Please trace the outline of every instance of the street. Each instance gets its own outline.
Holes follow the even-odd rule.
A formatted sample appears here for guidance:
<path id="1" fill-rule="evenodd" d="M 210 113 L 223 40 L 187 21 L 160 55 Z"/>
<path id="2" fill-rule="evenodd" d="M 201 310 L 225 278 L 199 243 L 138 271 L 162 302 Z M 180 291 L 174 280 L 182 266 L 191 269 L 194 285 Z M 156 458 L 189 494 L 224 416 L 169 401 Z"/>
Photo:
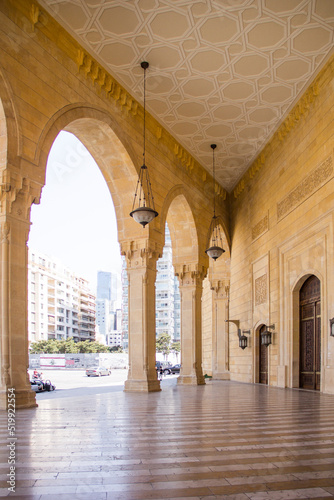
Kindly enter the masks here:
<path id="1" fill-rule="evenodd" d="M 128 369 L 113 369 L 110 376 L 94 377 L 86 377 L 85 370 L 47 369 L 43 369 L 43 380 L 50 380 L 52 384 L 56 386 L 56 391 L 36 393 L 36 401 L 38 402 L 47 399 L 55 399 L 67 397 L 75 397 L 106 393 L 118 391 L 123 391 L 124 387 L 124 383 L 127 378 L 128 373 Z M 169 375 L 163 378 L 162 384 L 175 381 L 178 375 Z M 29 370 L 30 379 L 32 379 L 33 370 Z"/>

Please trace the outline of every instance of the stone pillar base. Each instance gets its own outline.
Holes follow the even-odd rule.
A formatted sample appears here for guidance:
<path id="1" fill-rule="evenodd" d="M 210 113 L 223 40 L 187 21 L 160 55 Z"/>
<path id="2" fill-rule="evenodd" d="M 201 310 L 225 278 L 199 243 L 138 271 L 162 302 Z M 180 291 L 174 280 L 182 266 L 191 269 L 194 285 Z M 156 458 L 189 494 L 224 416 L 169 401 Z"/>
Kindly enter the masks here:
<path id="1" fill-rule="evenodd" d="M 32 408 L 39 406 L 36 402 L 36 396 L 35 392 L 30 389 L 25 390 L 15 390 L 14 395 L 15 393 L 15 409 Z M 0 410 L 8 410 L 8 393 L 4 390 L 0 390 Z"/>
<path id="2" fill-rule="evenodd" d="M 195 375 L 191 376 L 182 376 L 182 375 L 177 378 L 177 384 L 180 385 L 205 385 L 206 383 L 203 375 L 198 377 Z"/>
<path id="3" fill-rule="evenodd" d="M 277 386 L 283 388 L 287 387 L 287 369 L 285 365 L 279 365 L 277 368 Z"/>
<path id="4" fill-rule="evenodd" d="M 213 379 L 218 380 L 230 380 L 230 372 L 213 372 Z"/>
<path id="5" fill-rule="evenodd" d="M 156 392 L 161 391 L 160 381 L 158 380 L 126 380 L 124 386 L 124 392 L 142 392 L 140 393 L 149 392 Z"/>

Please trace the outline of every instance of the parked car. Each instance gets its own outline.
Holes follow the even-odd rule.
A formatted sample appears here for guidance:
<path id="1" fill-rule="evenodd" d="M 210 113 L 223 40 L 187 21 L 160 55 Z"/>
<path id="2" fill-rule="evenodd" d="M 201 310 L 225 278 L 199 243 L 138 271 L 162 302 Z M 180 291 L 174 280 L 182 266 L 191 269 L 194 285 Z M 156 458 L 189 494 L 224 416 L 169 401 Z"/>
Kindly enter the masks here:
<path id="1" fill-rule="evenodd" d="M 43 385 L 39 383 L 41 381 L 32 380 L 30 381 L 31 385 L 31 389 L 35 392 L 42 392 L 43 388 Z"/>
<path id="2" fill-rule="evenodd" d="M 173 374 L 180 373 L 181 364 L 177 364 L 175 365 L 170 367 L 166 367 L 164 370 L 164 373 L 167 374 Z"/>
<path id="3" fill-rule="evenodd" d="M 86 369 L 86 374 L 88 377 L 93 376 L 99 376 L 97 377 L 104 376 L 109 376 L 111 372 L 110 371 L 110 370 L 104 367 L 94 367 Z"/>

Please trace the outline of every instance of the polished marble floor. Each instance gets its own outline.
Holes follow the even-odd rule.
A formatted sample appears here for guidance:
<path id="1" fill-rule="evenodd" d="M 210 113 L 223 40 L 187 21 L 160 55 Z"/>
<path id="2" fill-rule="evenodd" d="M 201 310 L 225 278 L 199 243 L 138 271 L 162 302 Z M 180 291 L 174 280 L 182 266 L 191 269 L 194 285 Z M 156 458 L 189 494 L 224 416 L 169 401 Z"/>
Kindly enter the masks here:
<path id="1" fill-rule="evenodd" d="M 37 409 L 18 411 L 16 415 L 16 491 L 10 493 L 7 488 L 8 450 L 7 415 L 1 415 L 1 496 L 9 496 L 17 499 L 60 500 L 152 500 L 157 499 L 186 500 L 261 500 L 326 499 L 334 496 L 334 396 L 298 390 L 282 389 L 224 381 L 208 381 L 204 387 L 178 387 L 175 380 L 164 379 L 162 392 L 147 394 L 124 393 L 121 386 L 103 394 L 73 397 L 42 399 Z"/>

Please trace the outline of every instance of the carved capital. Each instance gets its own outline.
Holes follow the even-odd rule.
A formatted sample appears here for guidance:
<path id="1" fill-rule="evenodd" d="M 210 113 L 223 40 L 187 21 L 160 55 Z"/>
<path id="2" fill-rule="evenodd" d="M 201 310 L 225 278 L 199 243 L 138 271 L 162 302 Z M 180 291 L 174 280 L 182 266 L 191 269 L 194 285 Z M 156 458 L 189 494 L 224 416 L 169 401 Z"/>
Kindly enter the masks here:
<path id="1" fill-rule="evenodd" d="M 0 211 L 1 215 L 6 215 L 10 214 L 24 220 L 29 221 L 30 208 L 33 203 L 40 203 L 41 186 L 33 181 L 29 179 L 8 171 L 4 171 L 2 175 L 0 187 Z"/>
<path id="2" fill-rule="evenodd" d="M 214 293 L 215 295 L 215 299 L 227 299 L 229 294 L 230 285 L 230 281 L 229 279 L 225 279 L 219 280 L 215 279 L 210 281 L 211 289 Z"/>
<path id="3" fill-rule="evenodd" d="M 162 255 L 163 247 L 156 242 L 147 240 L 137 240 L 125 242 L 121 244 L 121 255 L 126 256 L 127 267 L 128 269 L 135 268 L 156 268 L 156 262 Z"/>
<path id="4" fill-rule="evenodd" d="M 174 265 L 176 275 L 179 279 L 180 286 L 201 286 L 203 281 L 206 276 L 207 272 L 207 268 L 201 265 L 196 264 L 192 264 L 182 265 Z"/>

